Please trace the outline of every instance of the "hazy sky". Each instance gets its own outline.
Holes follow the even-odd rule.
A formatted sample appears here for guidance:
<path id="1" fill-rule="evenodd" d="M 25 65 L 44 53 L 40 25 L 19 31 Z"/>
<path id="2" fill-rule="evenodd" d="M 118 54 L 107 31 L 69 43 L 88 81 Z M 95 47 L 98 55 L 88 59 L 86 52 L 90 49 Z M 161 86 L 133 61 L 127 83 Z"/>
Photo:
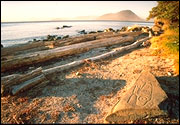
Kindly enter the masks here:
<path id="1" fill-rule="evenodd" d="M 1 22 L 18 21 L 43 21 L 57 19 L 63 18 L 62 19 L 78 17 L 79 16 L 100 16 L 107 13 L 114 13 L 118 12 L 122 10 L 131 10 L 136 14 L 142 18 L 145 19 L 149 14 L 150 9 L 158 4 L 157 3 L 156 1 L 1 1 Z"/>

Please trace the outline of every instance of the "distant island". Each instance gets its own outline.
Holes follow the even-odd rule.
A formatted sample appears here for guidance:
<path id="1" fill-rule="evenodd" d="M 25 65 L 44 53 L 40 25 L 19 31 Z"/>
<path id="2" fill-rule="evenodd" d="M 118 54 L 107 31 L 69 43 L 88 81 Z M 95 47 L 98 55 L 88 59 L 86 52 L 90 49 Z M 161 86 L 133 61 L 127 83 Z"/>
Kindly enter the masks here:
<path id="1" fill-rule="evenodd" d="M 105 14 L 95 19 L 98 20 L 112 20 L 127 21 L 146 21 L 142 19 L 133 12 L 130 10 L 125 10 L 115 13 L 113 13 Z"/>

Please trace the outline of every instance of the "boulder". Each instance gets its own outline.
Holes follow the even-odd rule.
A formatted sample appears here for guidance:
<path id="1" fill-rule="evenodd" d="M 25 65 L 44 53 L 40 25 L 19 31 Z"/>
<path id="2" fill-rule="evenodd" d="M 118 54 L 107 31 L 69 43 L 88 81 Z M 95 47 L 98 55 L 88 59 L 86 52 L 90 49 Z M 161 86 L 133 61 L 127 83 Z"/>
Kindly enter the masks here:
<path id="1" fill-rule="evenodd" d="M 56 40 L 60 40 L 61 38 L 61 36 L 57 37 L 56 36 Z"/>
<path id="2" fill-rule="evenodd" d="M 104 31 L 98 30 L 97 32 L 99 33 Z"/>
<path id="3" fill-rule="evenodd" d="M 69 35 L 67 35 L 63 37 L 63 39 L 68 38 L 69 38 Z"/>
<path id="4" fill-rule="evenodd" d="M 110 32 L 111 31 L 113 32 L 116 31 L 111 28 L 107 28 L 109 29 L 105 29 L 104 32 Z"/>
<path id="5" fill-rule="evenodd" d="M 127 31 L 127 28 L 129 27 L 124 27 L 126 26 L 122 27 L 120 31 L 123 32 Z"/>
<path id="6" fill-rule="evenodd" d="M 80 30 L 82 31 L 78 31 L 78 33 L 82 34 L 86 34 L 88 33 L 84 30 Z"/>
<path id="7" fill-rule="evenodd" d="M 117 33 L 121 31 L 118 29 L 114 32 Z"/>
<path id="8" fill-rule="evenodd" d="M 96 32 L 96 31 L 90 31 L 89 34 L 97 33 Z"/>
<path id="9" fill-rule="evenodd" d="M 118 118 L 118 122 L 120 123 L 124 123 L 126 119 L 131 120 L 137 120 L 143 118 L 148 115 L 149 117 L 153 117 L 166 114 L 166 112 L 165 110 L 161 110 L 160 104 L 164 102 L 167 98 L 167 96 L 165 92 L 163 91 L 155 77 L 155 76 L 148 71 L 147 70 L 143 70 L 145 71 L 142 71 L 139 77 L 132 87 L 128 90 L 127 91 L 115 105 L 112 109 L 109 114 L 106 118 L 105 121 L 110 122 L 116 122 Z M 147 112 L 146 115 L 142 112 L 145 111 Z M 116 116 L 116 119 L 114 119 L 114 116 Z"/>
<path id="10" fill-rule="evenodd" d="M 142 29 L 142 27 L 138 25 L 132 25 L 134 26 L 129 26 L 127 29 L 127 31 L 131 32 L 135 32 L 143 30 Z"/>
<path id="11" fill-rule="evenodd" d="M 56 40 L 57 35 L 48 35 L 47 38 L 48 41 Z"/>

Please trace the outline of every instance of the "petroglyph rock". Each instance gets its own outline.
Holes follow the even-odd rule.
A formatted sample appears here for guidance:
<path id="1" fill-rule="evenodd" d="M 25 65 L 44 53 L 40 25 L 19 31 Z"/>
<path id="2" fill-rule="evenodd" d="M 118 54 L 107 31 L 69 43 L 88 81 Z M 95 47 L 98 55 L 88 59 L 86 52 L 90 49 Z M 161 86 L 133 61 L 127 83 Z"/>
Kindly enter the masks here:
<path id="1" fill-rule="evenodd" d="M 148 109 L 156 109 L 156 113 L 159 110 L 161 115 L 161 111 L 159 105 L 162 102 L 166 99 L 167 99 L 167 95 L 166 94 L 162 89 L 153 74 L 152 74 L 148 71 L 142 71 L 141 74 L 137 80 L 132 87 L 128 90 L 127 91 L 112 109 L 110 113 L 111 114 L 117 112 L 117 111 L 122 112 L 121 110 L 126 110 L 130 113 L 127 113 L 127 119 L 129 116 L 128 114 L 134 114 L 134 120 L 137 118 L 143 117 L 144 115 L 140 113 L 137 113 L 140 108 L 145 110 Z M 125 116 L 123 116 L 123 113 L 118 113 L 119 114 L 115 116 L 119 116 L 119 121 L 123 120 Z M 106 117 L 106 121 L 107 120 L 111 118 L 107 118 L 114 115 L 109 115 Z M 151 110 L 151 112 L 153 111 L 155 110 Z M 136 109 L 137 111 L 135 111 Z M 152 112 L 151 114 L 153 114 Z M 120 115 L 122 114 L 122 116 Z"/>

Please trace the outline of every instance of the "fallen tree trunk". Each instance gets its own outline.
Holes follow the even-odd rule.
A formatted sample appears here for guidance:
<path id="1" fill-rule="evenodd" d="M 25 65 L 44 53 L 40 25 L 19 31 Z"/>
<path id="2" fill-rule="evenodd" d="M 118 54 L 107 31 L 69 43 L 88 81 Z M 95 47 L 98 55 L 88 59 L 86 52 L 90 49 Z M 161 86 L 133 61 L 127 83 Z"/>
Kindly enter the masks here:
<path id="1" fill-rule="evenodd" d="M 1 61 L 1 72 L 3 72 L 11 69 L 18 68 L 22 66 L 24 66 L 37 63 L 46 61 L 48 60 L 57 58 L 68 55 L 76 54 L 88 51 L 89 50 L 95 48 L 103 47 L 113 45 L 127 42 L 134 41 L 134 37 L 130 36 L 126 36 L 128 37 L 116 37 L 104 39 L 96 40 L 83 43 L 80 43 L 67 46 L 55 48 L 55 49 L 40 51 L 41 52 L 28 53 L 23 55 L 19 55 L 11 59 L 7 60 Z"/>
<path id="2" fill-rule="evenodd" d="M 49 41 L 42 41 L 30 43 L 25 43 L 27 44 L 13 46 L 9 47 L 1 48 L 1 56 L 14 55 L 20 54 L 21 53 L 25 53 L 29 51 L 29 52 L 34 50 L 35 51 L 43 50 L 51 48 L 59 47 L 64 46 L 75 44 L 83 42 L 87 42 L 89 41 L 101 39 L 113 37 L 129 35 L 132 36 L 137 36 L 143 33 L 139 31 L 140 32 L 120 32 L 122 33 L 107 32 L 91 34 L 87 34 L 82 36 L 69 38 L 67 40 L 63 40 Z M 51 46 L 53 47 L 48 47 Z"/>
<path id="3" fill-rule="evenodd" d="M 50 45 L 54 42 L 53 41 L 49 41 L 45 42 L 41 41 L 40 42 L 28 43 L 21 45 L 10 46 L 10 47 L 1 48 L 1 56 L 14 55 L 16 51 L 17 52 L 22 51 L 34 48 L 46 46 Z"/>
<path id="4" fill-rule="evenodd" d="M 14 95 L 18 94 L 18 93 L 33 87 L 38 84 L 39 84 L 47 79 L 46 78 L 43 74 L 40 75 L 34 78 L 28 80 L 18 85 L 12 87 L 12 94 Z"/>
<path id="5" fill-rule="evenodd" d="M 40 68 L 42 67 L 38 68 L 28 73 L 23 75 L 19 74 L 14 74 L 7 76 L 1 78 L 1 90 L 2 88 L 1 94 L 6 93 L 8 93 L 12 86 L 15 85 L 19 84 L 35 77 L 41 74 L 42 74 L 42 68 Z"/>
<path id="6" fill-rule="evenodd" d="M 55 45 L 58 46 L 65 46 L 79 43 L 84 42 L 95 40 L 97 40 L 102 39 L 115 37 L 120 36 L 127 36 L 129 35 L 135 37 L 133 36 L 137 36 L 143 33 L 139 31 L 140 32 L 123 32 L 119 33 L 109 32 L 97 33 L 91 34 L 87 34 L 83 36 L 71 38 L 67 39 L 69 40 L 62 41 L 58 42 L 60 41 L 55 42 Z"/>
<path id="7" fill-rule="evenodd" d="M 62 71 L 73 68 L 74 67 L 78 66 L 87 62 L 88 61 L 95 61 L 104 59 L 108 57 L 113 56 L 127 50 L 132 49 L 137 47 L 145 41 L 146 41 L 151 38 L 147 37 L 145 38 L 144 38 L 135 42 L 132 44 L 124 47 L 120 47 L 113 50 L 109 52 L 93 57 L 92 57 L 85 59 L 77 61 L 72 62 L 67 64 L 55 67 L 48 69 L 42 71 L 44 75 L 45 74 L 47 76 L 53 73 L 61 72 Z"/>

